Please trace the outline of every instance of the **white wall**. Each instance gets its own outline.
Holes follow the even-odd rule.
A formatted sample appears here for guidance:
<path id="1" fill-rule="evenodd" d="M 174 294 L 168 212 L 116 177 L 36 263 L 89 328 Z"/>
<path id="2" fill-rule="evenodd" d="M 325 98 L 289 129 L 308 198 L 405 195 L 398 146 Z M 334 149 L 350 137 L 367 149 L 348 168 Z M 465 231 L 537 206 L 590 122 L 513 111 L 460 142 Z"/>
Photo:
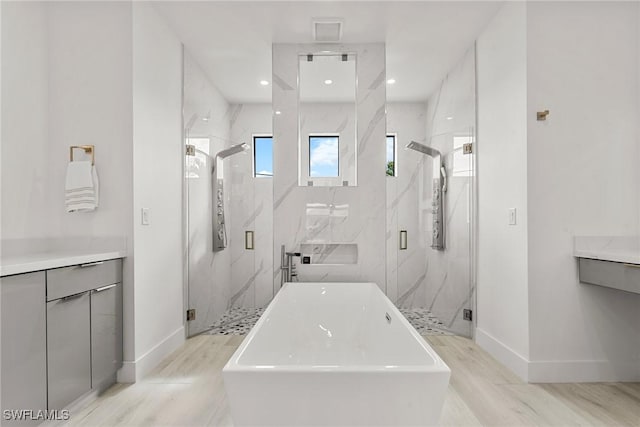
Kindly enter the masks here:
<path id="1" fill-rule="evenodd" d="M 130 7 L 127 3 L 95 2 L 90 4 L 61 2 L 41 3 L 5 3 L 3 55 L 4 80 L 3 120 L 8 126 L 4 129 L 2 149 L 6 152 L 3 173 L 7 179 L 3 188 L 3 239 L 82 236 L 126 236 L 132 195 L 129 183 L 131 179 L 131 30 Z M 83 214 L 68 214 L 64 208 L 64 181 L 66 166 L 69 160 L 69 145 L 92 144 L 96 146 L 96 165 L 101 183 L 100 208 L 94 212 Z M 21 185 L 16 185 L 16 177 L 20 177 Z"/>
<path id="2" fill-rule="evenodd" d="M 526 6 L 522 2 L 506 3 L 477 41 L 478 141 L 478 259 L 477 282 L 477 321 L 476 338 L 477 342 L 522 377 L 526 377 L 526 364 L 529 354 L 528 287 L 527 268 L 527 151 L 526 44 L 527 37 Z M 508 208 L 517 208 L 518 222 L 515 226 L 508 225 Z"/>
<path id="3" fill-rule="evenodd" d="M 579 283 L 576 260 L 572 255 L 572 238 L 577 235 L 638 235 L 640 210 L 639 171 L 637 167 L 640 151 L 638 120 L 640 114 L 639 3 L 594 2 L 534 3 L 505 5 L 480 37 L 478 45 L 479 153 L 479 246 L 477 342 L 530 382 L 599 381 L 637 381 L 640 377 L 640 330 L 637 318 L 640 296 Z M 518 207 L 518 226 L 507 226 L 507 208 Z M 536 121 L 536 111 L 551 110 L 547 121 Z"/>
<path id="4" fill-rule="evenodd" d="M 2 2 L 2 44 L 1 48 L 2 84 L 1 119 L 2 123 L 1 166 L 1 230 L 2 239 L 40 237 L 46 232 L 47 200 L 47 161 L 49 157 L 48 134 L 47 27 L 46 9 L 44 4 L 35 2 Z"/>
<path id="5" fill-rule="evenodd" d="M 127 235 L 132 199 L 131 178 L 132 174 L 131 147 L 132 117 L 131 82 L 131 6 L 126 3 L 101 2 L 89 3 L 67 2 L 53 2 L 48 5 L 48 60 L 49 122 L 48 195 L 47 204 L 49 208 L 47 228 L 62 236 Z M 69 145 L 95 144 L 96 154 L 96 167 L 100 182 L 100 206 L 95 212 L 84 214 L 68 214 L 64 208 L 64 185 Z M 81 152 L 75 154 L 81 157 Z"/>
<path id="6" fill-rule="evenodd" d="M 533 3 L 527 5 L 528 33 L 528 142 L 529 280 L 531 381 L 616 380 L 640 380 L 640 296 L 578 283 L 576 260 L 572 256 L 572 239 L 574 235 L 638 235 L 638 215 L 640 211 L 640 182 L 638 124 L 640 113 L 638 91 L 640 72 L 638 65 L 638 3 L 594 2 L 568 3 Z M 535 121 L 535 112 L 546 109 L 551 112 L 546 122 Z"/>
<path id="7" fill-rule="evenodd" d="M 133 115 L 134 203 L 133 207 L 135 280 L 135 379 L 140 378 L 164 357 L 180 345 L 184 339 L 182 300 L 183 296 L 182 217 L 182 110 L 182 49 L 181 44 L 150 4 L 135 2 L 133 6 Z M 150 209 L 150 225 L 141 225 L 140 212 L 143 207 Z"/>

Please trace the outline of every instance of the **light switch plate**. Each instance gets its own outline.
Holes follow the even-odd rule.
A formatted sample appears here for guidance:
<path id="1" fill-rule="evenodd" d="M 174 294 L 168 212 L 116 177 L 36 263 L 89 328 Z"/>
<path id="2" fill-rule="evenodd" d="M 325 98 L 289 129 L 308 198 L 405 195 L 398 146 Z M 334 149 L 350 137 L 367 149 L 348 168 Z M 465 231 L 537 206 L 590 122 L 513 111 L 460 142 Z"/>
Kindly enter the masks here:
<path id="1" fill-rule="evenodd" d="M 516 208 L 510 208 L 508 212 L 509 212 L 509 225 L 516 225 L 517 223 L 517 215 Z"/>
<path id="2" fill-rule="evenodd" d="M 142 208 L 141 211 L 141 221 L 142 225 L 149 225 L 150 223 L 150 209 L 148 208 Z"/>

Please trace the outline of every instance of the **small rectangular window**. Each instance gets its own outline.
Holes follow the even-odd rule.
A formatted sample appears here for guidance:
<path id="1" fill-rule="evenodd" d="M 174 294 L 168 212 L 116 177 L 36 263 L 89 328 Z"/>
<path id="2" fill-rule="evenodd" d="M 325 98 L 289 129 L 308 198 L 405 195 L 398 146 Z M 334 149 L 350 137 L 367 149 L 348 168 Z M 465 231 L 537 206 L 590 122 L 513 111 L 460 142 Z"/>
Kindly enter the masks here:
<path id="1" fill-rule="evenodd" d="M 309 135 L 309 177 L 339 177 L 339 135 Z"/>
<path id="2" fill-rule="evenodd" d="M 397 171 L 396 164 L 396 135 L 392 134 L 386 136 L 386 176 L 397 176 L 396 169 Z"/>
<path id="3" fill-rule="evenodd" d="M 254 136 L 253 140 L 254 144 L 254 177 L 273 177 L 273 136 Z"/>

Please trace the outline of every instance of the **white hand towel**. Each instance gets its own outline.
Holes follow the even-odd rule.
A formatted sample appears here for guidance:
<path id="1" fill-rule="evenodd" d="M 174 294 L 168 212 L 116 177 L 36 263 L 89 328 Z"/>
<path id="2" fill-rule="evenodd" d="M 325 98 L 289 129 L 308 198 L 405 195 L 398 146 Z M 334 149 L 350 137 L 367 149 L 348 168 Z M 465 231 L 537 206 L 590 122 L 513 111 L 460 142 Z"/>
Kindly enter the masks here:
<path id="1" fill-rule="evenodd" d="M 67 212 L 86 212 L 95 210 L 98 206 L 99 198 L 99 186 L 97 174 L 94 166 L 88 161 L 75 161 L 69 163 L 67 169 L 65 189 L 65 203 Z"/>

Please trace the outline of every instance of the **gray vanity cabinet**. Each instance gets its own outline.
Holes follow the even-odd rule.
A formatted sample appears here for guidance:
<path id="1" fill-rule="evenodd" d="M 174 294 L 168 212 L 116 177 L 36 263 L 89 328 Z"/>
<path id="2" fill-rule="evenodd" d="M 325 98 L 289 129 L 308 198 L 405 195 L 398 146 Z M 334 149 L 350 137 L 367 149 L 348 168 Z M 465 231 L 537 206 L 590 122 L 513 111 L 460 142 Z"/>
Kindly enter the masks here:
<path id="1" fill-rule="evenodd" d="M 49 409 L 61 409 L 91 389 L 90 305 L 90 292 L 83 292 L 51 301 L 47 303 L 47 336 Z"/>
<path id="2" fill-rule="evenodd" d="M 123 341 L 122 332 L 122 285 L 118 283 L 104 286 L 91 291 L 91 355 L 92 377 L 92 387 L 98 387 L 106 382 L 114 382 L 117 370 L 122 366 L 122 345 Z"/>
<path id="3" fill-rule="evenodd" d="M 98 389 L 115 381 L 115 373 L 122 365 L 122 260 L 112 260 L 56 269 L 47 271 L 47 331 L 48 371 L 48 397 L 49 409 L 62 409 L 93 388 Z"/>
<path id="4" fill-rule="evenodd" d="M 34 411 L 47 409 L 46 336 L 45 277 L 45 272 L 32 273 L 1 277 L 0 282 L 1 302 L 1 378 L 2 410 L 30 409 Z M 21 424 L 3 420 L 1 425 L 26 425 L 25 421 Z M 29 423 L 34 425 L 39 423 L 39 420 Z"/>
<path id="5" fill-rule="evenodd" d="M 14 422 L 4 419 L 4 410 L 31 411 L 37 416 L 38 411 L 61 410 L 90 391 L 101 391 L 116 381 L 116 372 L 122 365 L 123 338 L 122 325 L 122 260 L 117 259 L 0 277 L 1 302 L 1 400 L 3 412 L 0 416 L 0 425 L 38 425 L 42 420 Z"/>

